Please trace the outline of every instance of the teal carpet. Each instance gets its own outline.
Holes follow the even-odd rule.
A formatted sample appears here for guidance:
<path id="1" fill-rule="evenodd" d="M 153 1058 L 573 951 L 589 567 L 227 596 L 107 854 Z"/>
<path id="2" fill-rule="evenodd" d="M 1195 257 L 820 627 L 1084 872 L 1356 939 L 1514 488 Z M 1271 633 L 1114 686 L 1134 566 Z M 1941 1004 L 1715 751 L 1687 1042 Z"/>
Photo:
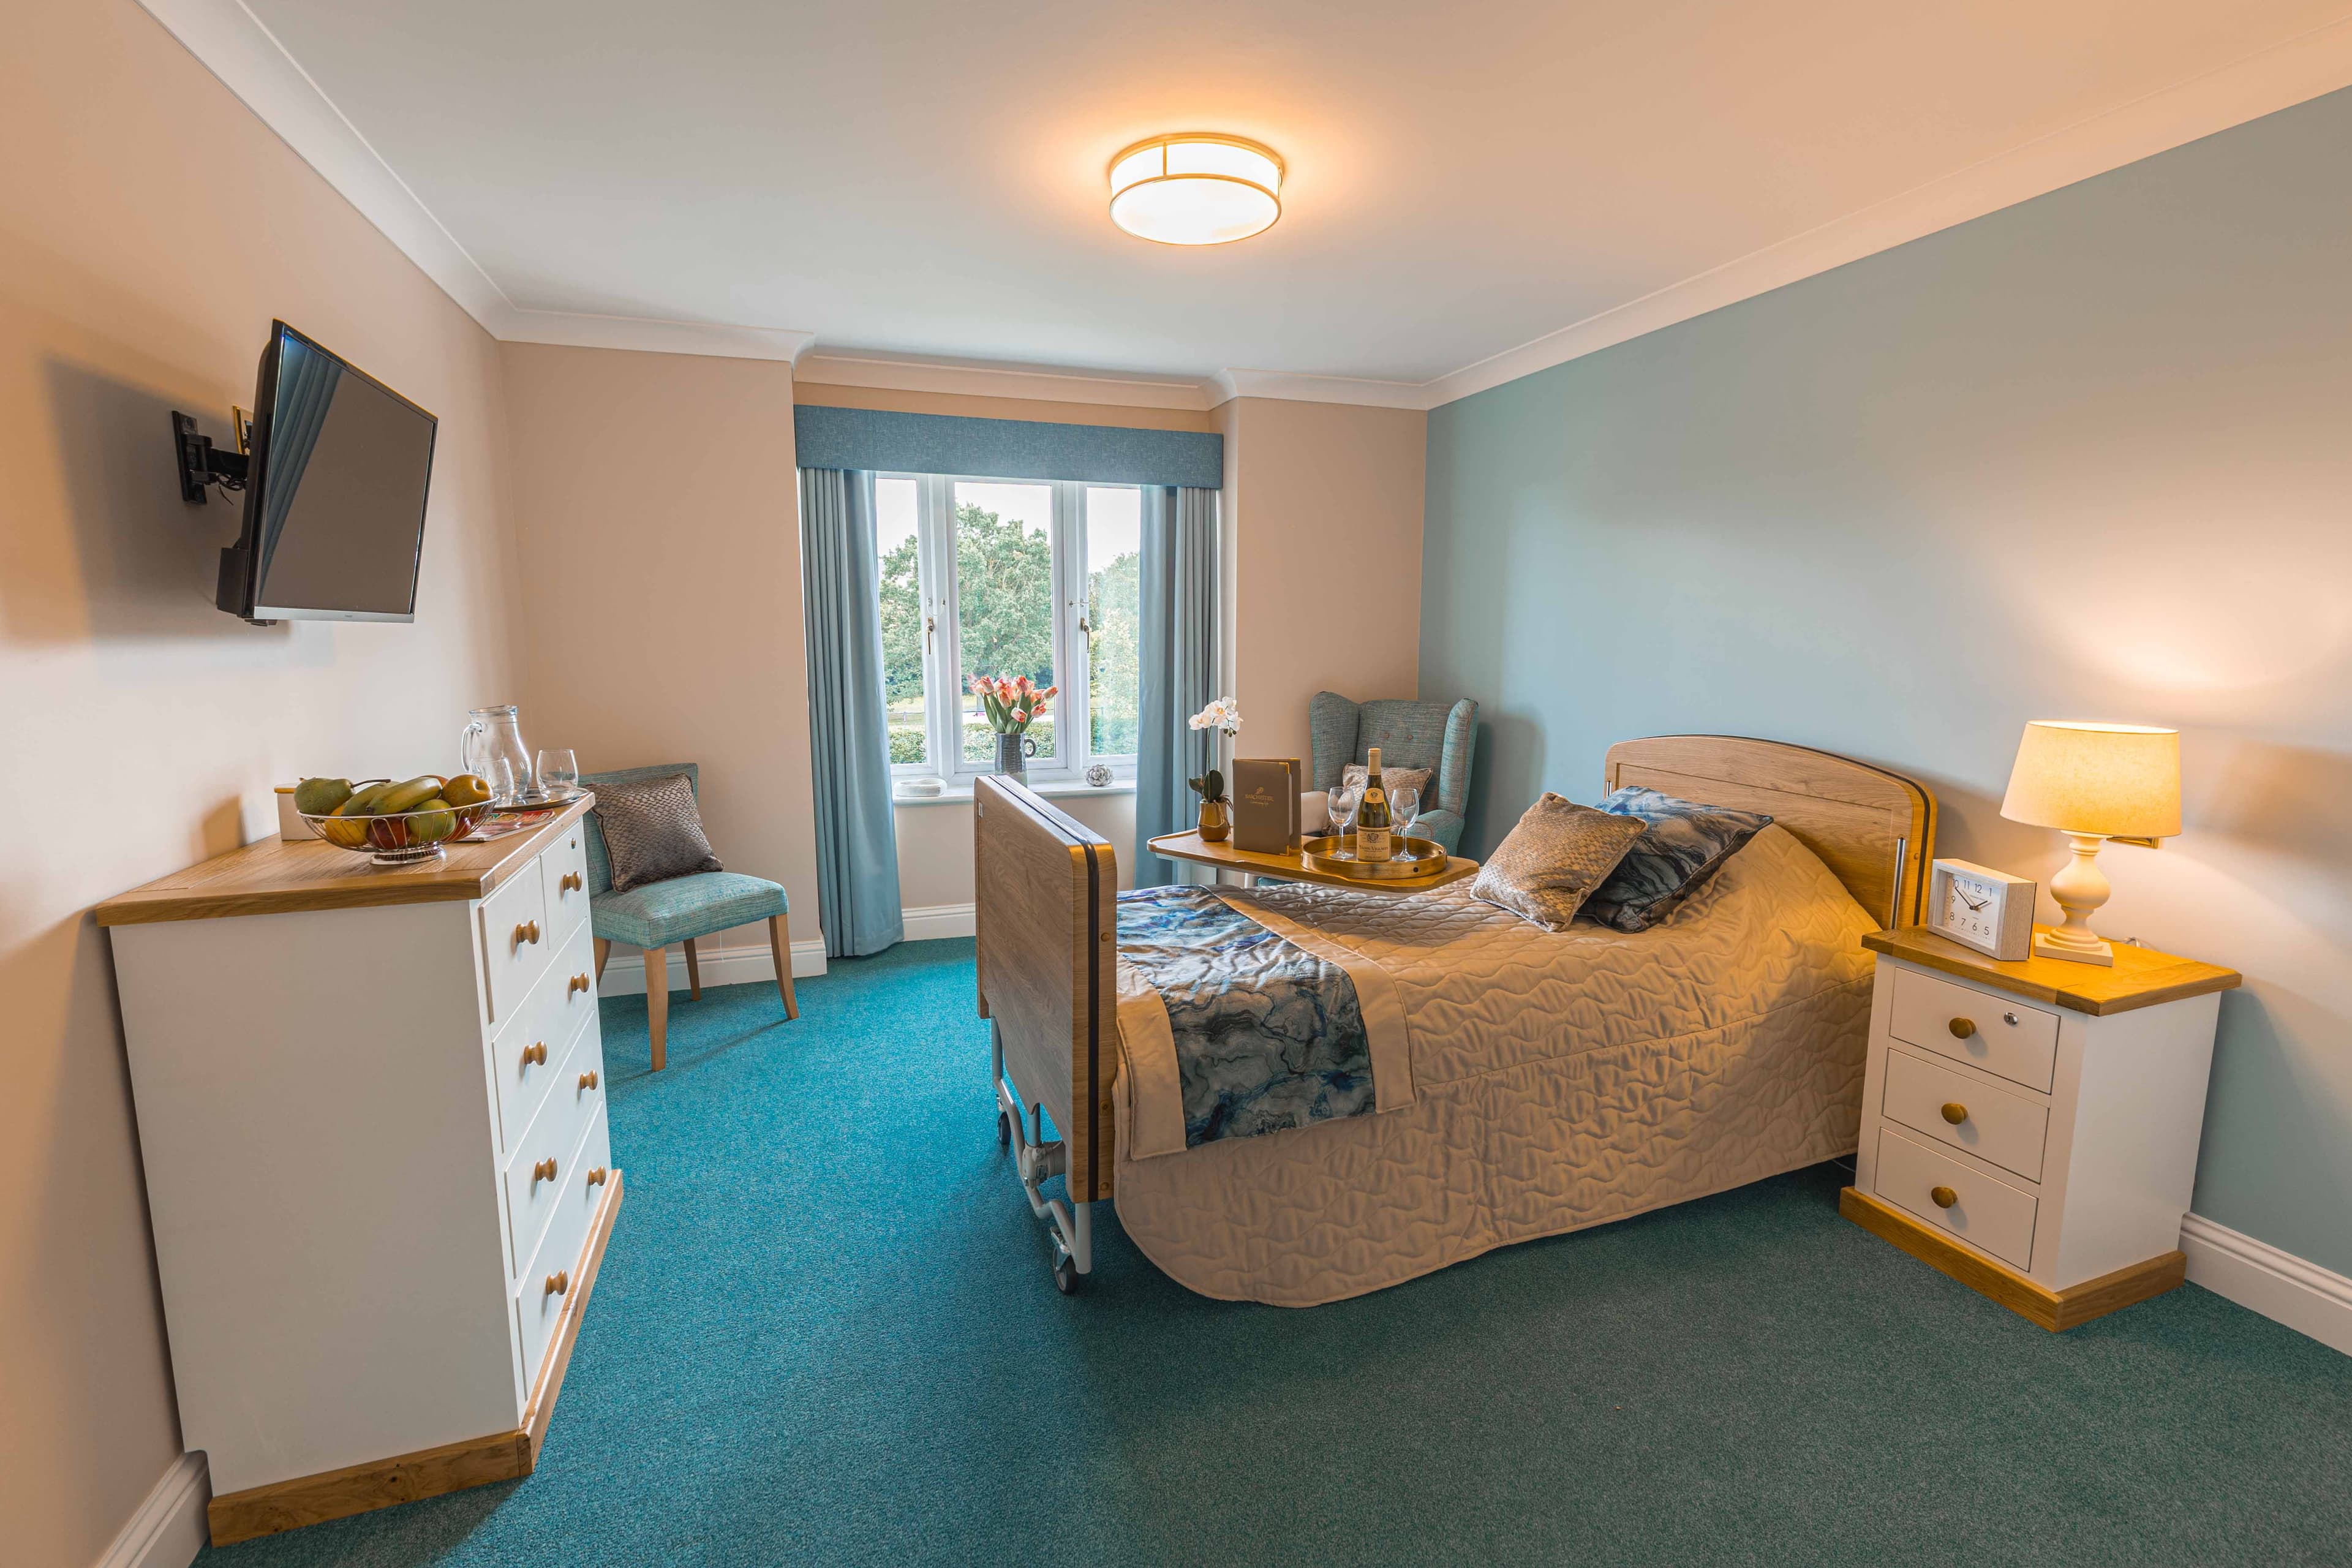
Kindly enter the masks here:
<path id="1" fill-rule="evenodd" d="M 1840 1172 L 1827 1165 L 1586 1234 L 1517 1247 L 1372 1297 L 1302 1312 L 1202 1300 L 1159 1276 L 1102 1209 L 1087 1293 L 1056 1296 L 1043 1239 L 994 1142 L 983 1026 L 973 1018 L 970 942 L 912 943 L 801 984 L 802 1020 L 783 1025 L 772 986 L 737 986 L 673 1002 L 667 1070 L 649 1074 L 642 999 L 604 1003 L 614 1150 L 627 1196 L 536 1476 L 205 1553 L 220 1565 L 1089 1564 L 1569 1563 L 2339 1564 L 2352 1560 L 2352 1361 L 2192 1286 L 2057 1338 L 2031 1326 L 1835 1216 Z"/>

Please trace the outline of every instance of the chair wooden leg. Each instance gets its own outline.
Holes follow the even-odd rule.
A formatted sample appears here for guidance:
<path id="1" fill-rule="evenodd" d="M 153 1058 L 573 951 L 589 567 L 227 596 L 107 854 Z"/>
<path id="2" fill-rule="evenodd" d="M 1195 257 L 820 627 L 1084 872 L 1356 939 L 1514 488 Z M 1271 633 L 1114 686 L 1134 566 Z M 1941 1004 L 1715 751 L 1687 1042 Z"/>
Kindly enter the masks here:
<path id="1" fill-rule="evenodd" d="M 598 938 L 593 940 L 595 978 L 600 984 L 603 976 L 612 944 L 608 939 Z"/>
<path id="2" fill-rule="evenodd" d="M 666 1064 L 666 1037 L 668 990 L 666 948 L 656 947 L 644 950 L 652 1069 L 660 1071 Z"/>
<path id="3" fill-rule="evenodd" d="M 791 966 L 791 946 L 787 917 L 780 915 L 769 920 L 771 942 L 780 994 L 788 1021 L 796 1019 L 798 1015 Z"/>
<path id="4" fill-rule="evenodd" d="M 699 978 L 698 959 L 695 939 L 686 939 L 683 943 L 689 979 L 690 1000 L 701 1000 L 701 983 Z"/>

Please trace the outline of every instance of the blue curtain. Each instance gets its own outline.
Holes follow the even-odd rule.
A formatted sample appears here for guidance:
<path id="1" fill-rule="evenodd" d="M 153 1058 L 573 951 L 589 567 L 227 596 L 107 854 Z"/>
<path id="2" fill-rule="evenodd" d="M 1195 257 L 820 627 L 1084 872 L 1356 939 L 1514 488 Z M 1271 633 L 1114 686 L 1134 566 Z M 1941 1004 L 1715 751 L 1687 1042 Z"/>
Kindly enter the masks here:
<path id="1" fill-rule="evenodd" d="M 870 471 L 801 469 L 802 542 L 820 917 L 828 956 L 858 956 L 880 952 L 903 939 L 887 748 L 875 509 L 875 475 Z"/>
<path id="2" fill-rule="evenodd" d="M 1187 781 L 1213 765 L 1213 734 L 1189 729 L 1187 720 L 1218 695 L 1219 647 L 1218 490 L 1205 488 L 1152 487 L 1143 492 L 1139 584 L 1140 727 L 1137 779 L 1135 887 L 1164 886 L 1182 879 L 1183 867 L 1147 851 L 1149 838 L 1184 830 L 1197 823 L 1196 801 Z"/>

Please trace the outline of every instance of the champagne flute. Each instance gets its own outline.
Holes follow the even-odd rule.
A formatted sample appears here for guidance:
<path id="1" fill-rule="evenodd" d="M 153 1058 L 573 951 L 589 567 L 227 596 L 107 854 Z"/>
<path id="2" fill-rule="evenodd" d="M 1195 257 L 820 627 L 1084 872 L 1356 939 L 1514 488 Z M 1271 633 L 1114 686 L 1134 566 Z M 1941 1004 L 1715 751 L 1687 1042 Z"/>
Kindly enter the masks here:
<path id="1" fill-rule="evenodd" d="M 574 751 L 567 748 L 541 748 L 537 754 L 537 773 L 540 784 L 551 800 L 567 800 L 578 793 L 579 770 Z"/>

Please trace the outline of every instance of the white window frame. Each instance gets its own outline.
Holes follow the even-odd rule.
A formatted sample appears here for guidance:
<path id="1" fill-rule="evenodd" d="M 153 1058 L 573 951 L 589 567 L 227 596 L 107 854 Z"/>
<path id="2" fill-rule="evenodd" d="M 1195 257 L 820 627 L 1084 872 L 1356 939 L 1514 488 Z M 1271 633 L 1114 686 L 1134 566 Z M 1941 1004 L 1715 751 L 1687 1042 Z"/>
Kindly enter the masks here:
<path id="1" fill-rule="evenodd" d="M 923 650 L 927 762 L 891 763 L 893 779 L 935 776 L 960 786 L 993 771 L 993 759 L 968 760 L 961 754 L 961 709 L 966 674 L 961 654 L 954 543 L 955 489 L 961 483 L 1041 486 L 1051 490 L 1050 579 L 1057 604 L 1053 624 L 1053 665 L 1060 689 L 1053 703 L 1057 756 L 1031 760 L 1025 772 L 1034 784 L 1066 784 L 1082 780 L 1092 763 L 1109 765 L 1115 784 L 1132 785 L 1138 760 L 1134 754 L 1091 753 L 1090 628 L 1087 623 L 1086 494 L 1088 489 L 1140 489 L 1135 485 L 884 471 L 877 479 L 912 480 L 917 486 L 917 557 L 920 609 L 927 624 Z"/>

